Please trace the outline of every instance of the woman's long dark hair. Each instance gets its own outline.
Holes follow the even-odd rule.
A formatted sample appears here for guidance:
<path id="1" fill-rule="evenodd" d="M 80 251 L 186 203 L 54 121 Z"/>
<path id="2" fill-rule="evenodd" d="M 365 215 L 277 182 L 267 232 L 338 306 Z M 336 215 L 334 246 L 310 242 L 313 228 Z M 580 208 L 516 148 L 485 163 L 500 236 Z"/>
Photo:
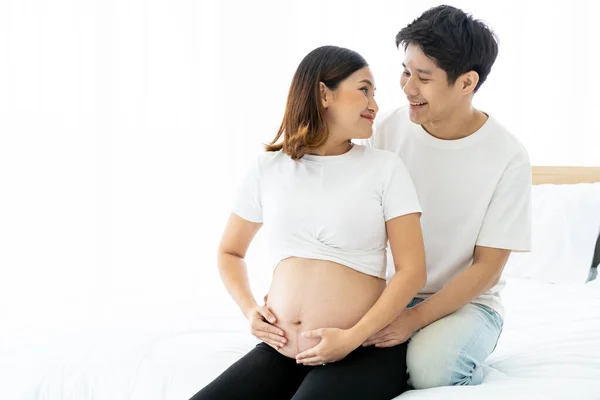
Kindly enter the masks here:
<path id="1" fill-rule="evenodd" d="M 273 141 L 265 146 L 266 151 L 277 151 L 282 150 L 294 160 L 298 160 L 304 155 L 319 147 L 325 143 L 329 134 L 325 117 L 325 110 L 322 105 L 320 91 L 320 82 L 324 83 L 329 89 L 335 90 L 343 80 L 358 70 L 368 65 L 365 59 L 357 53 L 351 50 L 335 46 L 322 46 L 312 51 L 302 60 L 295 73 L 289 90 L 286 107 L 282 123 Z M 277 143 L 282 136 L 283 140 Z"/>

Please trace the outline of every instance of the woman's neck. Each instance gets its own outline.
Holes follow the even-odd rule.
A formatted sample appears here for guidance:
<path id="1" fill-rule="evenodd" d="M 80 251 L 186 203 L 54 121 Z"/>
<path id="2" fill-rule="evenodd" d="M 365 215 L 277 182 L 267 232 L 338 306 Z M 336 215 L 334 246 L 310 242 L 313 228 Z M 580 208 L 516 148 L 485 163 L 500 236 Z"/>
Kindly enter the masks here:
<path id="1" fill-rule="evenodd" d="M 353 147 L 353 143 L 349 140 L 339 141 L 332 141 L 328 140 L 325 144 L 313 150 L 311 153 L 312 154 L 320 156 L 330 156 L 339 155 L 343 154 L 347 152 Z"/>

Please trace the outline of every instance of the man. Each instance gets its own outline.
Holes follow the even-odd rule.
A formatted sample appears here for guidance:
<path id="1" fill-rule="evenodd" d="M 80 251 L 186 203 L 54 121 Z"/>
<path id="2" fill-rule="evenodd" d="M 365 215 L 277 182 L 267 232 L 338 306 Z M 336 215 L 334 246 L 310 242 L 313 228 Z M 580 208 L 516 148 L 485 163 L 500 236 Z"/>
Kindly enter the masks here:
<path id="1" fill-rule="evenodd" d="M 498 52 L 495 36 L 487 26 L 458 9 L 448 6 L 439 6 L 429 10 L 398 33 L 395 43 L 405 51 L 401 84 L 410 104 L 380 119 L 369 145 L 397 153 L 406 164 L 414 181 L 423 211 L 421 220 L 427 257 L 428 283 L 396 321 L 369 339 L 364 345 L 392 346 L 410 339 L 407 356 L 407 364 L 411 383 L 416 389 L 450 385 L 477 385 L 483 380 L 482 364 L 495 347 L 503 326 L 503 310 L 499 293 L 503 285 L 501 273 L 511 251 L 530 251 L 530 205 L 531 167 L 526 149 L 494 117 L 473 107 L 472 98 L 489 74 Z"/>

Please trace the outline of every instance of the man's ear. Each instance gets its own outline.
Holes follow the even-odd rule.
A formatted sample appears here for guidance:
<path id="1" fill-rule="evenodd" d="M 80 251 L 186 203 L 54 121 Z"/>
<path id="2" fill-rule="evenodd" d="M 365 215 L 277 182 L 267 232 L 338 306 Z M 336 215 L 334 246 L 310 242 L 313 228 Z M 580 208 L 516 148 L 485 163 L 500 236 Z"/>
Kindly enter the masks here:
<path id="1" fill-rule="evenodd" d="M 332 95 L 332 93 L 326 85 L 322 82 L 320 82 L 319 85 L 320 93 L 320 97 L 323 108 L 327 109 L 330 103 Z"/>
<path id="2" fill-rule="evenodd" d="M 470 70 L 472 71 L 467 72 L 459 77 L 461 91 L 465 94 L 473 93 L 479 81 L 479 75 L 476 71 Z"/>

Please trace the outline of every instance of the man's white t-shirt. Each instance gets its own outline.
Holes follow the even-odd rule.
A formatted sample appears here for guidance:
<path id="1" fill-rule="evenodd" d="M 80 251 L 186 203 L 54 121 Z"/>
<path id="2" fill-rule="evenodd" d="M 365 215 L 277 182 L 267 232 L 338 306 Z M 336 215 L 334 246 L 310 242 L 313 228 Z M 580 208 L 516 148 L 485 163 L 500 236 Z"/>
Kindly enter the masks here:
<path id="1" fill-rule="evenodd" d="M 513 251 L 530 251 L 531 241 L 530 195 L 531 191 L 531 167 L 527 152 L 520 142 L 491 116 L 477 132 L 459 140 L 441 140 L 427 133 L 421 126 L 410 121 L 407 107 L 402 107 L 382 118 L 377 124 L 375 134 L 367 143 L 375 148 L 391 151 L 399 155 L 411 174 L 423 212 L 421 221 L 425 244 L 428 280 L 426 286 L 419 292 L 419 297 L 426 298 L 435 293 L 472 264 L 475 246 L 509 249 Z M 497 285 L 473 301 L 487 305 L 503 316 L 503 309 L 499 293 L 505 284 L 502 278 Z M 388 268 L 388 275 L 395 270 Z"/>
<path id="2" fill-rule="evenodd" d="M 281 151 L 264 153 L 256 161 L 244 180 L 232 211 L 242 218 L 251 222 L 263 223 L 273 265 L 288 257 L 295 257 L 333 261 L 363 273 L 386 279 L 386 248 L 388 240 L 385 221 L 407 214 L 421 212 L 415 189 L 408 172 L 401 159 L 392 153 L 355 144 L 349 151 L 341 155 L 329 156 L 305 155 L 297 162 Z"/>

